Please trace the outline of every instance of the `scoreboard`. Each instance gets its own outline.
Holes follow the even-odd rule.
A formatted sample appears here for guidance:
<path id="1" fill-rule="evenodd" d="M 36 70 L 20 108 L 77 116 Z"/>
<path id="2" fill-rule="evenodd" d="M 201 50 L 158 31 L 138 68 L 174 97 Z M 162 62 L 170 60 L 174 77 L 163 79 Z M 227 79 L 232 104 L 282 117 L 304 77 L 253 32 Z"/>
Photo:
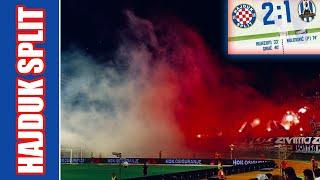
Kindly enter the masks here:
<path id="1" fill-rule="evenodd" d="M 320 19 L 317 8 L 320 8 L 320 0 L 236 0 L 228 0 L 228 54 L 320 54 Z"/>

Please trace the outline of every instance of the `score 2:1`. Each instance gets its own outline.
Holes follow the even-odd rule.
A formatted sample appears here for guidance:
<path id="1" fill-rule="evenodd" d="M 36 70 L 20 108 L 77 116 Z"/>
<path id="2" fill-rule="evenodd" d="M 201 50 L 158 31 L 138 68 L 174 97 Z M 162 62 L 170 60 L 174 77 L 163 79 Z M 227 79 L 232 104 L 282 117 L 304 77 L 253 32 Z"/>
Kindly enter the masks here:
<path id="1" fill-rule="evenodd" d="M 269 2 L 266 2 L 262 4 L 262 8 L 263 10 L 268 9 L 268 11 L 264 17 L 263 19 L 264 25 L 270 25 L 275 24 L 275 20 L 271 20 L 270 17 L 272 14 L 274 9 L 273 7 L 273 3 Z M 285 0 L 284 3 L 286 8 L 286 12 L 287 22 L 289 23 L 291 22 L 290 5 L 288 0 Z"/>

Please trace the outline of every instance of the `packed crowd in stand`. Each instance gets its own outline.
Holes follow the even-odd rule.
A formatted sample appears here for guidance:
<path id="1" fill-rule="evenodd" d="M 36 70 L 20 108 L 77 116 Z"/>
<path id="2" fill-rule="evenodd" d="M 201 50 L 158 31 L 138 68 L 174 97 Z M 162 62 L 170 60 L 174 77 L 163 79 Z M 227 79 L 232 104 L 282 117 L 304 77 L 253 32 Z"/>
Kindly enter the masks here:
<path id="1" fill-rule="evenodd" d="M 302 178 L 297 177 L 295 170 L 291 167 L 288 167 L 283 170 L 283 174 L 281 175 L 273 175 L 270 173 L 264 174 L 260 174 L 255 178 L 250 179 L 252 180 L 302 180 Z M 303 179 L 306 180 L 320 180 L 320 170 L 319 168 L 315 168 L 314 170 L 309 169 L 305 169 L 303 172 Z"/>
<path id="2" fill-rule="evenodd" d="M 274 175 L 271 173 L 261 174 L 257 175 L 257 177 L 250 179 L 253 180 L 302 180 L 302 178 L 301 178 L 297 176 L 294 168 L 293 167 L 289 167 L 287 162 L 286 160 L 282 160 L 280 164 L 280 175 Z M 305 169 L 303 172 L 303 179 L 305 180 L 320 180 L 320 170 L 318 166 L 318 163 L 314 156 L 313 155 L 310 162 L 311 164 L 311 168 L 309 169 Z M 225 175 L 221 164 L 218 164 L 218 175 L 217 173 L 218 179 L 227 179 L 227 177 Z"/>

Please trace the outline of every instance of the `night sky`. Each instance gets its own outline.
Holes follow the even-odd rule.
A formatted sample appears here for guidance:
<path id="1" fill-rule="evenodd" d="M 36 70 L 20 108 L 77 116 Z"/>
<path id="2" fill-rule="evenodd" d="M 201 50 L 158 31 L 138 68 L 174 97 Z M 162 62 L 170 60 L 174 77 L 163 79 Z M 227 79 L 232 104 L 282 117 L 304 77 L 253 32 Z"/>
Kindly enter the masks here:
<path id="1" fill-rule="evenodd" d="M 316 58 L 300 56 L 293 59 L 287 58 L 260 57 L 236 59 L 229 57 L 226 53 L 225 43 L 227 31 L 225 24 L 227 13 L 223 1 L 211 0 L 192 1 L 180 0 L 122 0 L 112 1 L 64 0 L 62 4 L 62 54 L 67 51 L 75 47 L 85 50 L 89 55 L 94 56 L 99 63 L 106 63 L 110 58 L 110 54 L 116 49 L 119 42 L 119 32 L 126 27 L 126 18 L 123 11 L 127 9 L 131 10 L 138 16 L 150 20 L 166 17 L 176 17 L 181 21 L 194 29 L 202 36 L 214 55 L 218 56 L 222 64 L 229 65 L 242 69 L 247 73 L 248 79 L 248 83 L 266 96 L 273 94 L 278 89 L 295 86 L 303 86 L 318 77 L 319 72 L 318 68 L 320 64 Z"/>

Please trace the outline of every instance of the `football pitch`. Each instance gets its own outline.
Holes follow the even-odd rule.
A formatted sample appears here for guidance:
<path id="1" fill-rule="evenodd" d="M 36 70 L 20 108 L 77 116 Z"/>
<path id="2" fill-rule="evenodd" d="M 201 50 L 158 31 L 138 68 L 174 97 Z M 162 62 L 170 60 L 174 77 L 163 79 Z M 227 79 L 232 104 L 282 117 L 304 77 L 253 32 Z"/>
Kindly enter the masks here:
<path id="1" fill-rule="evenodd" d="M 61 167 L 61 179 L 64 180 L 110 180 L 113 172 L 119 177 L 119 165 L 91 164 L 62 164 Z M 148 165 L 148 175 L 150 176 L 154 175 L 167 174 L 181 172 L 194 171 L 198 170 L 213 169 L 213 166 L 201 166 L 193 165 L 195 166 L 189 165 L 191 166 L 183 165 L 178 166 L 176 165 Z M 121 168 L 121 179 L 126 179 L 130 178 L 143 177 L 143 165 L 129 165 L 129 168 Z"/>
<path id="2" fill-rule="evenodd" d="M 94 164 L 62 164 L 61 167 L 61 179 L 64 180 L 110 180 L 113 172 L 119 177 L 119 165 Z M 153 175 L 168 174 L 180 172 L 194 171 L 199 170 L 214 169 L 214 166 L 204 165 L 148 165 L 148 175 L 152 176 Z M 143 165 L 129 165 L 129 168 L 121 168 L 121 179 L 135 178 L 143 176 Z M 303 170 L 310 168 L 310 162 L 308 161 L 288 160 L 288 165 L 294 168 L 298 176 L 303 177 Z M 259 174 L 263 174 L 267 172 L 254 171 L 252 172 L 243 173 L 239 174 L 235 174 L 227 177 L 230 180 L 247 180 L 255 177 Z M 270 172 L 268 172 L 274 175 L 280 174 L 280 170 L 277 168 Z M 280 164 L 280 160 L 275 160 L 278 165 Z"/>

